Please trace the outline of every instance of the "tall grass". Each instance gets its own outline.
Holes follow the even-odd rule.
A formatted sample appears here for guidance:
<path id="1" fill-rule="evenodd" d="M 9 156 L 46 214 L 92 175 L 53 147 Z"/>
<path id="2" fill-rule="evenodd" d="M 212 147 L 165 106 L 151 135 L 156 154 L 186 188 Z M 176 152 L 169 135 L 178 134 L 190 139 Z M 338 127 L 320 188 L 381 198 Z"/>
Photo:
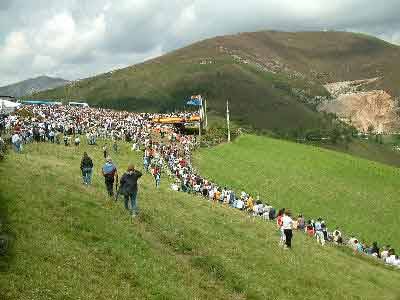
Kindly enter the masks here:
<path id="1" fill-rule="evenodd" d="M 145 175 L 140 182 L 139 195 L 140 217 L 132 223 L 121 203 L 109 203 L 99 169 L 103 163 L 101 145 L 93 147 L 82 145 L 78 148 L 43 144 L 26 146 L 22 155 L 12 153 L 0 166 L 1 203 L 7 205 L 8 219 L 7 226 L 15 237 L 8 269 L 0 272 L 0 299 L 16 299 L 300 299 L 397 299 L 400 289 L 398 285 L 400 273 L 372 261 L 354 256 L 345 249 L 322 248 L 300 234 L 295 234 L 293 251 L 284 251 L 277 246 L 278 235 L 274 225 L 246 217 L 240 212 L 223 207 L 214 207 L 200 198 L 170 191 L 168 183 L 164 177 L 160 190 L 155 190 L 151 176 Z M 95 168 L 93 185 L 88 187 L 81 184 L 79 163 L 84 150 L 94 159 Z M 132 161 L 140 168 L 141 157 L 128 151 L 128 145 L 120 145 L 120 153 L 111 155 L 121 171 Z"/>

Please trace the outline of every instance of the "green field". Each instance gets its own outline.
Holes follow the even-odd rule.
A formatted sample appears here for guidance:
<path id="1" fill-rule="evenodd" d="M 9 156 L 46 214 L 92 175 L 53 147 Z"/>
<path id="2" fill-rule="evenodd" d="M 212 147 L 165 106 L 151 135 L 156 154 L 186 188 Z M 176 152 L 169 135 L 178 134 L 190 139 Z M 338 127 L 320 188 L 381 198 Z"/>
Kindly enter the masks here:
<path id="1" fill-rule="evenodd" d="M 377 143 L 373 140 L 365 140 L 358 138 L 353 140 L 347 145 L 343 143 L 335 144 L 336 145 L 328 144 L 316 144 L 316 146 L 320 146 L 332 150 L 342 152 L 369 160 L 370 160 L 396 167 L 400 167 L 400 152 L 393 150 L 393 146 L 399 139 L 387 136 L 384 144 Z"/>
<path id="2" fill-rule="evenodd" d="M 132 223 L 120 203 L 107 205 L 102 179 L 99 174 L 102 161 L 101 147 L 82 146 L 78 149 L 54 145 L 28 145 L 20 156 L 11 152 L 6 161 L 0 163 L 0 215 L 7 216 L 5 228 L 13 237 L 11 252 L 5 257 L 0 257 L 0 299 L 14 300 L 19 299 L 383 299 L 398 299 L 400 273 L 375 261 L 354 255 L 347 248 L 321 247 L 302 234 L 295 234 L 293 251 L 284 251 L 277 245 L 278 235 L 274 225 L 247 217 L 241 212 L 223 207 L 214 207 L 197 197 L 171 192 L 165 179 L 160 190 L 155 190 L 150 176 L 146 175 L 141 182 L 139 195 L 140 217 Z M 83 186 L 80 179 L 79 162 L 84 149 L 94 158 L 95 170 L 94 184 L 90 187 Z M 118 166 L 124 168 L 128 162 L 141 162 L 141 157 L 128 151 L 128 145 L 121 145 L 123 154 L 113 156 Z"/>
<path id="3" fill-rule="evenodd" d="M 399 250 L 400 244 L 400 234 L 398 230 L 398 214 L 400 210 L 399 193 L 400 188 L 399 175 L 399 169 L 348 155 L 315 147 L 302 145 L 268 138 L 251 136 L 242 136 L 231 145 L 225 144 L 209 150 L 202 150 L 195 155 L 195 163 L 203 175 L 219 183 L 234 187 L 238 191 L 243 190 L 257 195 L 279 208 L 286 207 L 311 218 L 324 217 L 331 229 L 338 226 L 348 234 L 356 234 L 358 238 L 369 243 L 376 240 L 381 243 L 390 244 Z"/>

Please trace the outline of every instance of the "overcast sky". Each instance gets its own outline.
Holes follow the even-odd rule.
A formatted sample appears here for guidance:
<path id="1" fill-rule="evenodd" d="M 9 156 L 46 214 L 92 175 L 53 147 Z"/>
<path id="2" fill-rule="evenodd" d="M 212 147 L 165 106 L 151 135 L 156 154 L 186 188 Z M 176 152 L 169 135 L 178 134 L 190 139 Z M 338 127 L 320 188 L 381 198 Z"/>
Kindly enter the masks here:
<path id="1" fill-rule="evenodd" d="M 400 44 L 400 0 L 248 0 L 244 1 L 228 0 L 41 0 L 0 0 L 0 86 L 40 75 L 58 76 L 69 80 L 82 78 L 140 62 L 204 38 L 231 33 L 269 29 L 282 30 L 346 30 L 372 34 L 393 43 Z"/>

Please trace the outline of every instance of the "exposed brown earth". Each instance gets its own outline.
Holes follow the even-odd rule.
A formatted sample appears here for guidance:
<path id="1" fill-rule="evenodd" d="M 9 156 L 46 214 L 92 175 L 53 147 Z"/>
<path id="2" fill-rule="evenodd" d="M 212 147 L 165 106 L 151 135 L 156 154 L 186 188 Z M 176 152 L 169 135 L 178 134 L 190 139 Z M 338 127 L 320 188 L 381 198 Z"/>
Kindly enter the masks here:
<path id="1" fill-rule="evenodd" d="M 326 102 L 319 106 L 319 110 L 337 114 L 339 118 L 366 133 L 371 127 L 375 133 L 388 133 L 397 132 L 400 127 L 400 119 L 397 113 L 398 109 L 398 105 L 397 100 L 385 91 L 381 90 L 363 91 L 358 92 L 357 90 L 362 89 L 363 85 L 368 84 L 379 79 L 375 79 L 360 80 L 349 82 L 341 82 L 329 84 L 324 87 L 337 99 Z"/>

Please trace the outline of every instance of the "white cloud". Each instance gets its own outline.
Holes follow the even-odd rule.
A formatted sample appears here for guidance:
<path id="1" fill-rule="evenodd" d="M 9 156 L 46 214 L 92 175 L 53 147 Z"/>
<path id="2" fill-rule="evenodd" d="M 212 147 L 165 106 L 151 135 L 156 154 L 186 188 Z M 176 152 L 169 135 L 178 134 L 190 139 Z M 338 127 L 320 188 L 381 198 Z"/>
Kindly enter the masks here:
<path id="1" fill-rule="evenodd" d="M 1 53 L 0 57 L 3 57 L 9 59 L 17 59 L 21 57 L 30 53 L 31 51 L 30 47 L 29 47 L 26 35 L 22 32 L 12 32 L 7 36 L 4 47 L 2 47 L 0 53 Z"/>
<path id="2" fill-rule="evenodd" d="M 42 55 L 35 55 L 32 62 L 32 69 L 36 71 L 37 72 L 45 72 L 56 67 L 57 67 L 58 64 L 59 63 L 50 56 Z"/>

